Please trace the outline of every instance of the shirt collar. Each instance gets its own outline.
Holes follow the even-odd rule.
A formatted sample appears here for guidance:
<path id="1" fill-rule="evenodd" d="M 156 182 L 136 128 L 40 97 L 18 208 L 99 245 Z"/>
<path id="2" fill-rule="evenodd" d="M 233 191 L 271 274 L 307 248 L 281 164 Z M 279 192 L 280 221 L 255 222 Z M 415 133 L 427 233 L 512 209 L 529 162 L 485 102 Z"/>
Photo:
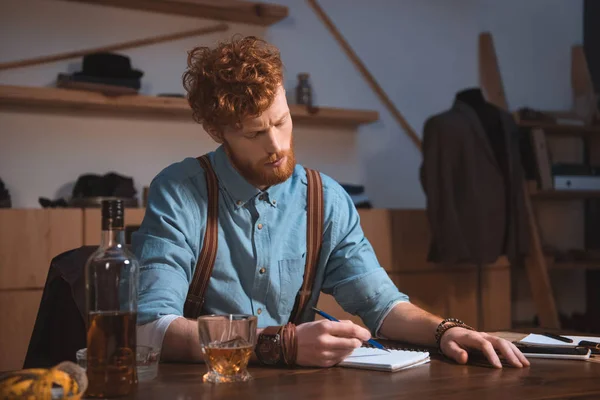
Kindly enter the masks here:
<path id="1" fill-rule="evenodd" d="M 244 206 L 247 202 L 259 194 L 265 194 L 267 202 L 273 207 L 277 207 L 278 202 L 284 192 L 283 188 L 289 183 L 290 179 L 280 184 L 274 185 L 265 190 L 264 192 L 252 185 L 242 176 L 239 173 L 231 163 L 226 153 L 223 144 L 214 151 L 214 169 L 219 181 L 220 186 L 224 188 L 230 195 L 237 209 Z M 293 174 L 297 174 L 297 166 Z"/>
<path id="2" fill-rule="evenodd" d="M 233 166 L 230 161 L 222 145 L 215 150 L 214 161 L 215 163 L 214 168 L 220 184 L 230 195 L 232 198 L 237 209 L 238 208 L 244 206 L 248 201 L 261 192 L 260 190 L 245 180 Z"/>

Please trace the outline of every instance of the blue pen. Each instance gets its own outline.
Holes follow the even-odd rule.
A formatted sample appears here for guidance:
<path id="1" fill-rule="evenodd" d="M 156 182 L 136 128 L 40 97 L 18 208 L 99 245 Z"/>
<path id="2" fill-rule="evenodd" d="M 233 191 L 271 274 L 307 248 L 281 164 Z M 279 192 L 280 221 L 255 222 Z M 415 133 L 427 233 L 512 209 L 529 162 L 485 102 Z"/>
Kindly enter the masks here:
<path id="1" fill-rule="evenodd" d="M 332 316 L 319 309 L 312 307 L 313 310 L 320 315 L 325 318 L 331 321 L 340 322 L 339 320 Z M 372 339 L 370 339 L 366 342 L 373 346 L 379 349 L 384 350 L 388 352 L 390 352 L 389 350 L 382 345 L 376 341 Z"/>

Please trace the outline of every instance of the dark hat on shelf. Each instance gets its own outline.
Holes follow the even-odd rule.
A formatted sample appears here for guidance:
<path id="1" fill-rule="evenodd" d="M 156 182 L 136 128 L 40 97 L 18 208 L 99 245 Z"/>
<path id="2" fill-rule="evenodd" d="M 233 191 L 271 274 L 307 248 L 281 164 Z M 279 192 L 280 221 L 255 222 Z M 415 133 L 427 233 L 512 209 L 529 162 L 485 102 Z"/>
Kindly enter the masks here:
<path id="1" fill-rule="evenodd" d="M 142 77 L 144 73 L 136 69 L 132 69 L 129 57 L 123 55 L 112 53 L 95 53 L 84 56 L 82 66 L 82 71 L 72 74 L 75 76 L 89 76 L 107 78 L 112 78 L 125 79 L 129 78 L 138 79 Z"/>

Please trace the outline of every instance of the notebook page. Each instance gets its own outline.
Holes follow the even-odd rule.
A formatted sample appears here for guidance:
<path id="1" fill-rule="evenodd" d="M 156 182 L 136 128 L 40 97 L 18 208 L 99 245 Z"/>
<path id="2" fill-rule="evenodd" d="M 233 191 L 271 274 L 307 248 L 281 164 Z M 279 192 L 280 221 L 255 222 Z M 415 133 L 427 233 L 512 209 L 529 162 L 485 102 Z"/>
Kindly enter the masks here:
<path id="1" fill-rule="evenodd" d="M 393 371 L 425 363 L 429 361 L 429 353 L 425 352 L 421 352 L 398 350 L 390 350 L 390 352 L 379 349 L 362 347 L 354 350 L 352 354 L 339 364 L 340 366 Z"/>

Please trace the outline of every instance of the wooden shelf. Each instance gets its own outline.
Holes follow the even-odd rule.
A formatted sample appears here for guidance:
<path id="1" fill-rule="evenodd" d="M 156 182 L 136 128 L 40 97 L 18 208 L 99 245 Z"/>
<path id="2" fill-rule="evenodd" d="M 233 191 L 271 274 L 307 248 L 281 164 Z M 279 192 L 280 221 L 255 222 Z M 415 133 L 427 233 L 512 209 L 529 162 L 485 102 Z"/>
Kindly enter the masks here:
<path id="1" fill-rule="evenodd" d="M 282 20 L 288 16 L 288 7 L 279 5 L 249 1 L 233 0 L 62 0 L 98 5 L 109 6 L 168 14 L 202 18 L 267 26 Z"/>
<path id="2" fill-rule="evenodd" d="M 546 255 L 546 260 L 548 267 L 554 270 L 589 270 L 600 269 L 600 261 L 588 260 L 561 260 L 557 261 L 554 257 L 550 255 Z"/>
<path id="3" fill-rule="evenodd" d="M 592 198 L 600 198 L 600 190 L 595 191 L 587 190 L 537 190 L 529 192 L 534 199 L 542 199 L 565 200 L 572 200 Z"/>
<path id="4" fill-rule="evenodd" d="M 587 126 L 556 124 L 542 122 L 528 121 L 521 121 L 517 123 L 519 127 L 530 128 L 540 128 L 544 130 L 546 134 L 565 136 L 573 136 L 578 137 L 592 135 L 598 135 L 600 138 L 600 126 Z"/>
<path id="5" fill-rule="evenodd" d="M 162 97 L 138 95 L 129 95 L 109 97 L 99 93 L 86 91 L 62 89 L 50 87 L 33 87 L 0 85 L 0 104 L 1 108 L 14 107 L 30 111 L 34 109 L 43 109 L 67 111 L 89 111 L 107 113 L 115 115 L 136 115 L 155 118 L 182 118 L 191 119 L 191 113 L 188 103 L 184 98 Z M 291 114 L 295 122 L 348 126 L 356 126 L 377 121 L 379 117 L 378 111 L 320 107 L 316 114 L 309 114 L 305 106 L 290 105 Z"/>

